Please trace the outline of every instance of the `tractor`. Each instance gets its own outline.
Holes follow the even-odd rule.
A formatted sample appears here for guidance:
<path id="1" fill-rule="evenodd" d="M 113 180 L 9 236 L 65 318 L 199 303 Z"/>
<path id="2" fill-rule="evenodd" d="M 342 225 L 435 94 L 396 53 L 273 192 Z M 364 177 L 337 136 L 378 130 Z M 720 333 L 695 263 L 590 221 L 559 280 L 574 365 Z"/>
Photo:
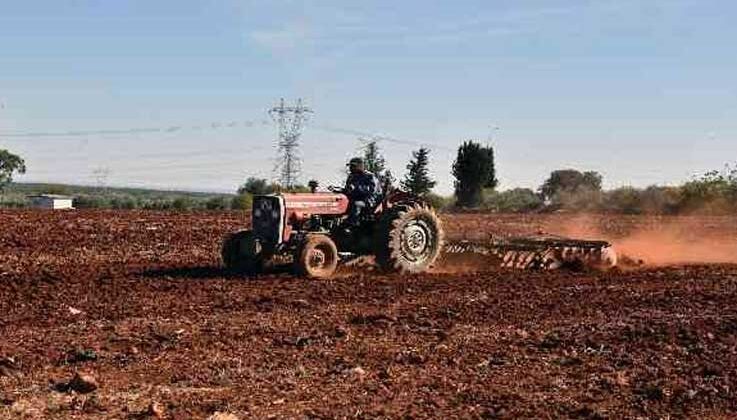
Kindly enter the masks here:
<path id="1" fill-rule="evenodd" d="M 373 257 L 378 268 L 385 271 L 412 273 L 425 272 L 431 268 L 443 249 L 443 230 L 441 221 L 432 207 L 420 198 L 398 190 L 389 191 L 376 208 L 360 216 L 358 226 L 345 227 L 350 198 L 341 190 L 332 187 L 330 192 L 289 193 L 254 196 L 251 229 L 230 234 L 222 245 L 222 259 L 228 269 L 254 274 L 278 266 L 291 266 L 298 275 L 309 278 L 323 279 L 332 277 L 339 264 L 364 257 Z"/>
<path id="2" fill-rule="evenodd" d="M 491 233 L 485 241 L 461 239 L 445 241 L 442 222 L 430 205 L 420 198 L 399 190 L 390 190 L 374 210 L 363 215 L 357 227 L 346 228 L 345 223 L 349 207 L 349 198 L 342 190 L 333 188 L 330 192 L 294 193 L 259 195 L 254 198 L 252 212 L 252 228 L 231 234 L 225 240 L 222 247 L 222 258 L 227 269 L 253 274 L 279 267 L 290 267 L 300 276 L 319 279 L 330 278 L 335 272 L 339 263 L 350 263 L 371 256 L 380 270 L 387 272 L 420 273 L 429 270 L 440 256 L 477 254 L 484 258 L 484 266 L 539 270 L 552 270 L 562 268 L 586 268 L 607 269 L 617 265 L 617 255 L 610 242 L 599 240 L 583 240 L 542 234 L 524 237 L 498 236 Z"/>

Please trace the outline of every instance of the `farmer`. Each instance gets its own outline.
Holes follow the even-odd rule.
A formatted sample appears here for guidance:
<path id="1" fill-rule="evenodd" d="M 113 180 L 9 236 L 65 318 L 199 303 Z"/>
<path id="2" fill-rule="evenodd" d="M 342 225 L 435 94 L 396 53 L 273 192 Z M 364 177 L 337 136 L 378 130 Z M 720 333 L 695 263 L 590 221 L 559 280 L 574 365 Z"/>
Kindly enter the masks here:
<path id="1" fill-rule="evenodd" d="M 347 179 L 344 191 L 349 198 L 350 202 L 348 212 L 348 217 L 345 223 L 349 228 L 358 226 L 361 215 L 374 210 L 381 200 L 382 189 L 378 179 L 373 173 L 365 170 L 365 165 L 363 159 L 356 157 L 351 159 L 347 165 L 350 172 Z"/>

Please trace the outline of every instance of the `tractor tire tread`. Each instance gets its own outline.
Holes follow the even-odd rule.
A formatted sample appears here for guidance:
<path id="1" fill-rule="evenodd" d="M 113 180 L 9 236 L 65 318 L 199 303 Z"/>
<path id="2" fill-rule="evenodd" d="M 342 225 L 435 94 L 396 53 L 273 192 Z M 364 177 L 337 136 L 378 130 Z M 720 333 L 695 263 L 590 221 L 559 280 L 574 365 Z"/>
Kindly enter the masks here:
<path id="1" fill-rule="evenodd" d="M 405 273 L 412 273 L 423 272 L 430 268 L 440 254 L 443 246 L 444 234 L 440 220 L 435 211 L 430 207 L 422 203 L 399 205 L 386 212 L 379 221 L 375 237 L 375 245 L 376 261 L 379 267 L 386 271 L 393 271 Z M 401 228 L 412 218 L 420 217 L 430 222 L 435 230 L 435 242 L 431 255 L 422 262 L 417 264 L 411 262 L 402 257 L 401 242 Z"/>

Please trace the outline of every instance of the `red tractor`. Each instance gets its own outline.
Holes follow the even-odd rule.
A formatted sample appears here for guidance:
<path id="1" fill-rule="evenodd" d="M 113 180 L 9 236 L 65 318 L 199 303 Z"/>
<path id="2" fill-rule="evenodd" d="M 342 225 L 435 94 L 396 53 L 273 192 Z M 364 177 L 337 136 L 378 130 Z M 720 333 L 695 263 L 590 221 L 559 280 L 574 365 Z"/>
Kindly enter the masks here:
<path id="1" fill-rule="evenodd" d="M 231 234 L 225 240 L 222 247 L 222 258 L 227 268 L 248 273 L 256 273 L 275 265 L 291 264 L 298 274 L 312 278 L 329 278 L 334 274 L 339 262 L 347 261 L 366 256 L 373 256 L 379 268 L 388 271 L 417 273 L 427 271 L 437 259 L 443 248 L 443 231 L 440 219 L 429 205 L 420 199 L 403 192 L 396 190 L 386 194 L 380 204 L 371 214 L 363 215 L 357 228 L 346 229 L 343 223 L 347 216 L 349 200 L 343 192 L 295 193 L 256 196 L 253 201 L 252 216 L 252 229 Z"/>

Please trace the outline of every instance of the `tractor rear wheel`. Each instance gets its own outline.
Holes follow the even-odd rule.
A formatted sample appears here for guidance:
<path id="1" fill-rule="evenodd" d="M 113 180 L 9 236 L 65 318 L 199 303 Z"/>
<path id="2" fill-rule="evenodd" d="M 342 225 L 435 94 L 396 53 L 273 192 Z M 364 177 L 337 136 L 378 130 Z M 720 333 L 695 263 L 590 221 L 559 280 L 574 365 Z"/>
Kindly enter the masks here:
<path id="1" fill-rule="evenodd" d="M 389 271 L 416 273 L 427 271 L 437 259 L 441 252 L 444 234 L 440 219 L 432 208 L 422 203 L 399 205 L 388 210 L 379 221 L 375 235 L 375 247 L 376 261 L 380 268 Z"/>
<path id="2" fill-rule="evenodd" d="M 252 231 L 248 230 L 244 230 L 228 235 L 225 239 L 222 246 L 221 254 L 223 262 L 226 268 L 230 270 L 251 274 L 255 274 L 261 271 L 263 266 L 263 258 L 261 246 L 254 236 Z"/>
<path id="3" fill-rule="evenodd" d="M 336 245 L 332 239 L 325 235 L 309 235 L 305 240 L 301 247 L 297 250 L 297 254 L 295 260 L 295 267 L 298 274 L 305 277 L 319 279 L 323 279 L 330 278 L 336 270 L 339 258 Z"/>

